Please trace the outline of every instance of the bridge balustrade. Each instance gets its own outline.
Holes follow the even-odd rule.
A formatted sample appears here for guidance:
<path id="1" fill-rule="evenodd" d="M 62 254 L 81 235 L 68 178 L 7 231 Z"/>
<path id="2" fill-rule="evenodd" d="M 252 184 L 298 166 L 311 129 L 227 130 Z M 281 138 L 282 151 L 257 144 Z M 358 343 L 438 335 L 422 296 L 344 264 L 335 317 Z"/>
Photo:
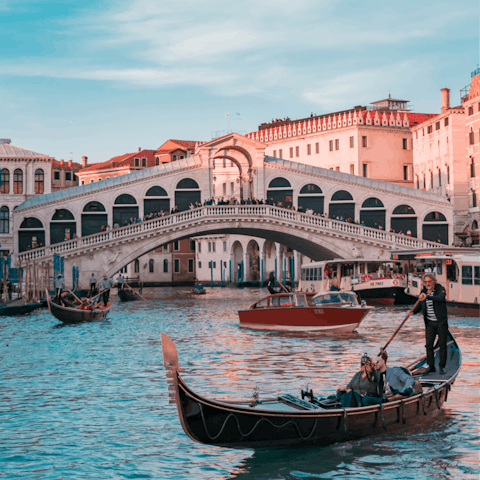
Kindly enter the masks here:
<path id="1" fill-rule="evenodd" d="M 34 249 L 18 254 L 20 262 L 46 259 L 56 253 L 60 255 L 74 250 L 80 251 L 90 249 L 94 246 L 100 247 L 117 239 L 135 237 L 142 233 L 175 225 L 187 225 L 201 218 L 250 218 L 258 216 L 291 221 L 299 226 L 305 226 L 316 227 L 333 233 L 339 232 L 369 239 L 373 239 L 389 244 L 396 244 L 403 247 L 415 249 L 422 248 L 435 248 L 444 247 L 445 245 L 408 236 L 383 231 L 377 229 L 314 215 L 303 213 L 269 205 L 236 205 L 216 206 L 212 205 L 168 215 L 106 231 L 52 245 Z"/>

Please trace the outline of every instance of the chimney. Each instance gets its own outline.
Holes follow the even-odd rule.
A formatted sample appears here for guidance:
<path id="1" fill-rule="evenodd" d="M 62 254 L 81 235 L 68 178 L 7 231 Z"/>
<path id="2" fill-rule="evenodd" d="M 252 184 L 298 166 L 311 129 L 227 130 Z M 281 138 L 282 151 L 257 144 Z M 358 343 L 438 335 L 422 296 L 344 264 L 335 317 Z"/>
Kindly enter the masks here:
<path id="1" fill-rule="evenodd" d="M 86 156 L 82 156 L 82 167 L 85 168 L 87 167 L 88 161 L 88 157 Z"/>
<path id="2" fill-rule="evenodd" d="M 65 162 L 64 162 L 63 158 L 61 161 L 60 159 L 60 163 L 61 167 L 64 167 Z"/>
<path id="3" fill-rule="evenodd" d="M 68 167 L 71 168 L 72 166 L 72 160 L 69 160 L 68 163 Z"/>
<path id="4" fill-rule="evenodd" d="M 449 109 L 450 109 L 450 89 L 446 88 L 442 88 L 444 89 L 441 89 L 441 111 L 442 113 Z"/>
<path id="5" fill-rule="evenodd" d="M 138 147 L 138 152 L 141 152 L 142 149 L 140 148 L 142 147 Z"/>

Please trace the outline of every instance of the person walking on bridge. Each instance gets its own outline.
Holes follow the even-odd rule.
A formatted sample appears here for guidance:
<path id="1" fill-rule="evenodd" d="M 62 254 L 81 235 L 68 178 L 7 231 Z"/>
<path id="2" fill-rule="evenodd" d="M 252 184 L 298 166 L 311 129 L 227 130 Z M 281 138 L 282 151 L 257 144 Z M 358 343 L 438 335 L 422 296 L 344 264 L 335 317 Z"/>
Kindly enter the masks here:
<path id="1" fill-rule="evenodd" d="M 111 278 L 107 278 L 106 273 L 105 275 L 104 273 L 103 278 L 101 281 L 101 289 L 103 292 L 103 300 L 104 306 L 107 306 L 109 300 L 110 288 L 115 285 L 115 284 Z"/>

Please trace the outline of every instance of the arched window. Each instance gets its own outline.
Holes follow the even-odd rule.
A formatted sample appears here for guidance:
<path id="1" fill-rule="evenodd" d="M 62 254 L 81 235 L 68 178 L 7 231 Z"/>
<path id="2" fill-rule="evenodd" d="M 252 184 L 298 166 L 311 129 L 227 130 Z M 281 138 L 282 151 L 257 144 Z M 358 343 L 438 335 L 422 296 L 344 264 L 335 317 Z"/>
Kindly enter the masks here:
<path id="1" fill-rule="evenodd" d="M 353 201 L 353 199 L 352 195 L 348 192 L 344 190 L 340 190 L 340 191 L 335 192 L 331 200 L 334 201 L 343 201 L 347 200 L 348 201 Z"/>
<path id="2" fill-rule="evenodd" d="M 392 214 L 395 215 L 414 215 L 415 213 L 414 209 L 411 207 L 407 205 L 399 205 L 394 209 Z"/>
<path id="3" fill-rule="evenodd" d="M 153 186 L 146 192 L 146 196 L 168 196 L 168 195 L 165 189 L 159 186 Z"/>
<path id="4" fill-rule="evenodd" d="M 475 158 L 471 157 L 470 172 L 470 177 L 473 178 L 475 177 L 475 166 L 474 159 Z"/>
<path id="5" fill-rule="evenodd" d="M 35 172 L 35 194 L 43 194 L 44 192 L 44 171 L 41 169 L 37 169 Z"/>
<path id="6" fill-rule="evenodd" d="M 314 184 L 308 184 L 301 188 L 300 194 L 322 194 L 322 192 L 321 188 Z"/>
<path id="7" fill-rule="evenodd" d="M 3 206 L 0 210 L 0 233 L 9 233 L 9 209 L 7 206 Z"/>
<path id="8" fill-rule="evenodd" d="M 107 225 L 107 216 L 105 207 L 99 202 L 95 201 L 91 201 L 85 205 L 81 218 L 82 230 L 82 236 L 86 236 L 98 233 L 106 229 Z"/>
<path id="9" fill-rule="evenodd" d="M 4 193 L 9 194 L 10 192 L 10 184 L 9 186 L 10 180 L 10 173 L 8 169 L 4 168 L 1 171 L 1 182 L 0 193 Z"/>
<path id="10" fill-rule="evenodd" d="M 16 194 L 22 194 L 23 192 L 23 171 L 20 169 L 15 169 L 13 178 L 14 182 L 14 189 L 13 193 Z"/>
<path id="11" fill-rule="evenodd" d="M 291 188 L 291 185 L 289 181 L 284 178 L 280 177 L 279 177 L 272 180 L 269 185 L 268 188 Z"/>
<path id="12" fill-rule="evenodd" d="M 384 203 L 383 205 L 382 201 L 377 198 L 373 197 L 372 197 L 365 200 L 362 205 L 362 208 L 384 208 Z"/>
<path id="13" fill-rule="evenodd" d="M 163 264 L 163 271 L 164 273 L 168 273 L 168 260 L 166 259 L 164 259 Z"/>
<path id="14" fill-rule="evenodd" d="M 430 213 L 426 215 L 424 221 L 427 222 L 441 222 L 446 221 L 446 217 L 440 212 L 430 212 Z"/>
<path id="15" fill-rule="evenodd" d="M 190 178 L 186 178 L 179 181 L 176 187 L 177 191 L 179 189 L 199 189 L 198 183 L 194 180 Z"/>
<path id="16" fill-rule="evenodd" d="M 149 273 L 154 273 L 154 261 L 155 260 L 151 259 L 149 261 Z"/>
<path id="17" fill-rule="evenodd" d="M 84 207 L 83 212 L 105 212 L 106 210 L 104 206 L 99 202 L 93 201 L 88 203 L 86 203 L 88 204 Z"/>
<path id="18" fill-rule="evenodd" d="M 137 258 L 134 262 L 134 273 L 139 273 L 140 268 L 139 264 L 139 260 Z"/>
<path id="19" fill-rule="evenodd" d="M 53 222 L 54 221 L 59 221 L 74 220 L 74 216 L 73 215 L 69 210 L 63 209 L 57 209 L 52 217 Z"/>
<path id="20" fill-rule="evenodd" d="M 136 200 L 132 195 L 128 194 L 121 194 L 123 195 L 119 195 L 115 200 L 114 204 L 123 204 L 121 205 L 130 204 L 135 205 L 137 204 Z"/>
<path id="21" fill-rule="evenodd" d="M 28 229 L 43 228 L 43 224 L 41 221 L 34 217 L 28 217 L 23 220 L 23 221 L 20 226 L 20 229 Z"/>

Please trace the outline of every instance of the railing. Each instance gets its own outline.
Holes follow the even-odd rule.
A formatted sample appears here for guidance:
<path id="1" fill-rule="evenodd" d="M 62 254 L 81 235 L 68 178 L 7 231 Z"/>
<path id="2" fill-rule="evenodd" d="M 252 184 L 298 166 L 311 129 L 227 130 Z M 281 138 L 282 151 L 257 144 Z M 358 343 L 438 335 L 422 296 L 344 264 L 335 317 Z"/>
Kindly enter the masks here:
<path id="1" fill-rule="evenodd" d="M 402 247 L 414 249 L 425 248 L 438 248 L 445 245 L 437 243 L 380 230 L 346 222 L 335 220 L 321 216 L 311 215 L 268 205 L 227 205 L 225 206 L 206 206 L 171 215 L 156 218 L 146 221 L 107 231 L 20 253 L 18 257 L 21 262 L 32 260 L 46 260 L 54 254 L 63 254 L 74 251 L 78 253 L 84 250 L 91 250 L 120 239 L 132 239 L 148 232 L 174 227 L 186 226 L 196 223 L 196 220 L 223 219 L 237 220 L 254 218 L 282 220 L 302 226 L 325 230 L 331 233 L 340 233 L 346 236 L 351 235 L 377 241 L 386 244 L 395 244 Z"/>
<path id="2" fill-rule="evenodd" d="M 475 77 L 476 75 L 480 74 L 480 68 L 478 68 L 472 72 L 471 73 L 471 78 Z"/>

